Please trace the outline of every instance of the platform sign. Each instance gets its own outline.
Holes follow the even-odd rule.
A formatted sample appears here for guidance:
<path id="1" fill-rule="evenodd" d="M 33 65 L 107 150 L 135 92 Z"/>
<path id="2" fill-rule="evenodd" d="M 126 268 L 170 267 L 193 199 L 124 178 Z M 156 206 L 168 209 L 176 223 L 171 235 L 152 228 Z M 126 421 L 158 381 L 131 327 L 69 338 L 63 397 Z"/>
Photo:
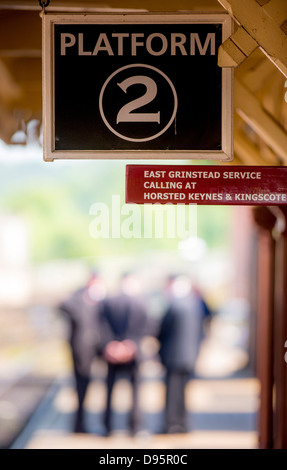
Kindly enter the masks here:
<path id="1" fill-rule="evenodd" d="M 186 204 L 209 205 L 262 205 L 266 206 L 277 205 L 287 205 L 287 167 L 249 166 L 195 165 L 126 165 L 126 202 L 141 204 Z"/>
<path id="2" fill-rule="evenodd" d="M 139 158 L 184 159 L 196 158 L 232 160 L 232 70 L 218 67 L 217 58 L 219 45 L 232 33 L 231 19 L 228 14 L 196 14 L 152 14 L 44 15 L 43 39 L 44 117 L 44 159 L 51 160 L 58 158 Z"/>

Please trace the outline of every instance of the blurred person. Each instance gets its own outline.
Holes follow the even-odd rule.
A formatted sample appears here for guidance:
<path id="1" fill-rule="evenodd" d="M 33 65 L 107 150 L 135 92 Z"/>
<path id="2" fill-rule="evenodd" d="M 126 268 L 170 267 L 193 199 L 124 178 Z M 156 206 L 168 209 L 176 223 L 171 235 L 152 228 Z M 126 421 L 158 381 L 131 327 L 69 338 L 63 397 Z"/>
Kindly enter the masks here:
<path id="1" fill-rule="evenodd" d="M 185 388 L 187 381 L 193 377 L 195 364 L 198 356 L 203 333 L 204 320 L 210 313 L 206 303 L 203 299 L 198 290 L 193 290 L 191 280 L 186 276 L 175 276 L 170 278 L 167 283 L 167 308 L 164 314 L 159 331 L 158 338 L 160 344 L 159 355 L 166 371 L 165 378 L 166 393 L 165 410 L 165 423 L 164 432 L 169 433 L 187 432 L 187 416 L 185 404 Z"/>
<path id="2" fill-rule="evenodd" d="M 77 407 L 73 429 L 74 432 L 81 433 L 87 432 L 84 421 L 84 402 L 91 377 L 91 369 L 92 363 L 96 355 L 100 339 L 98 321 L 98 307 L 99 303 L 106 295 L 106 287 L 98 272 L 93 272 L 87 284 L 76 291 L 70 297 L 60 304 L 59 309 L 65 316 L 68 321 L 70 328 L 69 342 L 71 350 L 75 383 L 75 387 L 77 395 Z"/>
<path id="3" fill-rule="evenodd" d="M 139 431 L 140 421 L 140 414 L 138 405 L 139 363 L 142 358 L 140 346 L 141 340 L 145 335 L 147 324 L 147 317 L 144 305 L 139 299 L 139 282 L 134 274 L 128 273 L 122 276 L 120 283 L 120 292 L 114 296 L 108 297 L 101 302 L 100 313 L 101 348 L 102 356 L 106 362 L 108 367 L 106 380 L 107 390 L 106 407 L 104 417 L 105 434 L 108 435 L 111 431 L 111 403 L 113 390 L 117 376 L 124 373 L 128 376 L 132 386 L 133 392 L 133 396 L 132 409 L 130 415 L 130 430 L 133 434 Z"/>

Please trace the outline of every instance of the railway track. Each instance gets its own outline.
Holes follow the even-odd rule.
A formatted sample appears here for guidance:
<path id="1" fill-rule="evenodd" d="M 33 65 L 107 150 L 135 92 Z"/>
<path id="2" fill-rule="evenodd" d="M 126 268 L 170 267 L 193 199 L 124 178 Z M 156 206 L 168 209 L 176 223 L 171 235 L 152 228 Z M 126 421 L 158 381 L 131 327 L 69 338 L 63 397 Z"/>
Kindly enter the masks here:
<path id="1" fill-rule="evenodd" d="M 23 430 L 35 412 L 46 395 L 53 381 L 52 379 L 36 377 L 27 373 L 23 373 L 23 375 L 13 380 L 3 379 L 0 382 L 0 449 L 5 449 L 10 448 L 12 444 Z"/>

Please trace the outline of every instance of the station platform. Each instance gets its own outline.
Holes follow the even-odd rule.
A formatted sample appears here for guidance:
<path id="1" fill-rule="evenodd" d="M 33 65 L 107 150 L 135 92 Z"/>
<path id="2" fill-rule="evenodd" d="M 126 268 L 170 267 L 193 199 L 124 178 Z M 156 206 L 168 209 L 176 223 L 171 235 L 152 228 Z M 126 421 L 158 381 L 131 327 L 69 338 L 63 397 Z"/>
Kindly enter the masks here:
<path id="1" fill-rule="evenodd" d="M 128 416 L 131 404 L 131 387 L 125 377 L 120 377 L 116 384 L 112 402 L 113 416 L 113 432 L 107 437 L 102 437 L 102 422 L 106 397 L 105 381 L 106 367 L 101 361 L 96 360 L 93 366 L 92 377 L 85 403 L 87 434 L 72 433 L 74 415 L 77 403 L 69 351 L 66 343 L 60 339 L 41 341 L 35 344 L 23 343 L 20 354 L 16 354 L 20 347 L 0 350 L 0 449 L 178 449 L 258 449 L 258 419 L 260 384 L 248 366 L 245 355 L 240 349 L 224 345 L 213 336 L 208 338 L 202 345 L 195 376 L 186 386 L 186 406 L 188 413 L 188 431 L 183 434 L 160 434 L 163 427 L 165 390 L 164 385 L 164 372 L 160 363 L 153 359 L 145 361 L 141 366 L 140 377 L 139 404 L 143 414 L 142 429 L 136 436 L 130 436 L 128 430 Z"/>
<path id="2" fill-rule="evenodd" d="M 243 373 L 241 377 L 232 377 L 221 379 L 194 379 L 188 383 L 186 391 L 186 400 L 188 412 L 188 432 L 179 434 L 160 434 L 163 420 L 163 406 L 164 392 L 163 383 L 158 376 L 147 376 L 143 378 L 140 388 L 140 401 L 143 414 L 143 429 L 135 436 L 129 436 L 127 422 L 131 396 L 130 384 L 122 377 L 117 381 L 113 403 L 113 432 L 107 437 L 101 436 L 101 424 L 104 407 L 105 387 L 101 375 L 95 377 L 90 386 L 86 402 L 86 417 L 87 433 L 80 434 L 71 432 L 76 402 L 72 377 L 61 377 L 52 383 L 44 398 L 22 431 L 12 445 L 10 449 L 256 449 L 258 445 L 257 428 L 258 396 L 258 380 Z"/>

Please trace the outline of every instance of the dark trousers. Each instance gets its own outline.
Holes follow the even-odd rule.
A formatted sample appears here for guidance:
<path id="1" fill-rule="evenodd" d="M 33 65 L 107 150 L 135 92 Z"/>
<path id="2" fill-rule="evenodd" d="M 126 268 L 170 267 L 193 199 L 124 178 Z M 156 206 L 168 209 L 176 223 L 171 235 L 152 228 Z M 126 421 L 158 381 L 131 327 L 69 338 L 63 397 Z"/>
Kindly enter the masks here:
<path id="1" fill-rule="evenodd" d="M 186 371 L 168 369 L 166 373 L 166 396 L 165 419 L 165 431 L 169 433 L 186 432 L 187 428 L 187 420 L 185 402 L 185 387 L 190 374 Z"/>
<path id="2" fill-rule="evenodd" d="M 106 382 L 107 386 L 107 391 L 106 408 L 104 416 L 104 425 L 108 434 L 111 430 L 111 419 L 112 411 L 111 406 L 112 394 L 115 382 L 118 375 L 125 373 L 127 374 L 131 383 L 133 392 L 132 403 L 132 407 L 130 415 L 130 431 L 135 433 L 138 429 L 139 423 L 138 390 L 138 381 L 139 383 L 138 364 L 134 362 L 122 365 L 108 364 L 108 369 Z"/>
<path id="3" fill-rule="evenodd" d="M 84 401 L 86 396 L 87 390 L 90 380 L 90 376 L 88 376 L 79 371 L 76 366 L 74 369 L 74 373 L 78 403 L 75 417 L 74 428 L 73 427 L 74 432 L 86 432 L 84 421 Z"/>

